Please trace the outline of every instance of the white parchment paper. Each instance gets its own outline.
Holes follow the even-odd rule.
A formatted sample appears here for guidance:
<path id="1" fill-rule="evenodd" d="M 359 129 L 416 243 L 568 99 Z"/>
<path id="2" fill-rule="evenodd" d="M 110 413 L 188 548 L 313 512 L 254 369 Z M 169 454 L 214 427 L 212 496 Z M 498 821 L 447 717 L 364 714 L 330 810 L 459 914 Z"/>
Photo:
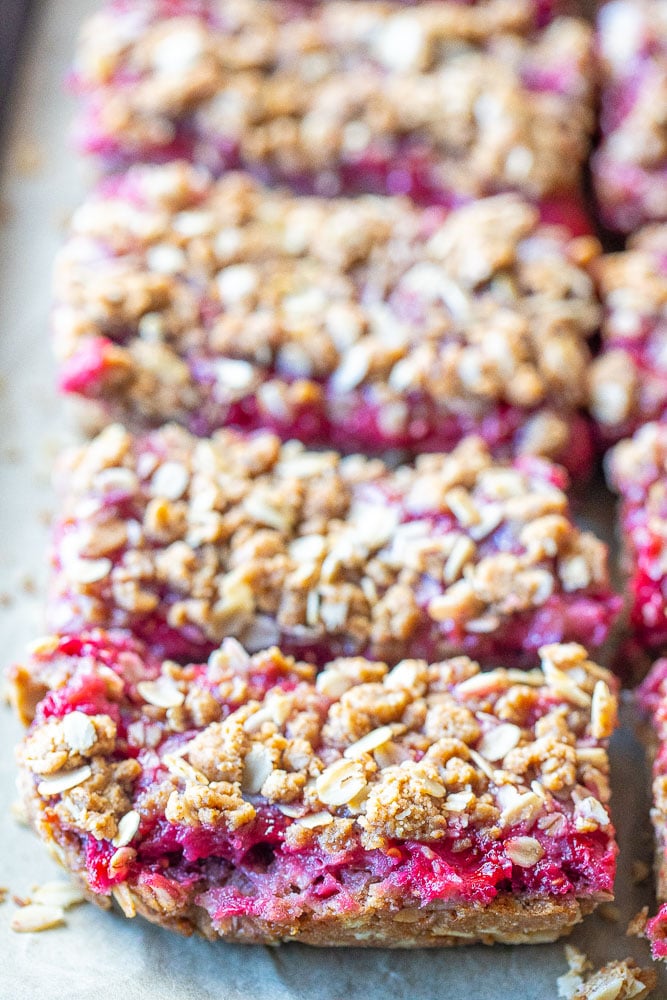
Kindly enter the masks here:
<path id="1" fill-rule="evenodd" d="M 0 252 L 0 661 L 2 667 L 20 655 L 25 643 L 42 633 L 41 612 L 46 571 L 47 520 L 52 504 L 48 473 L 55 451 L 72 436 L 64 404 L 55 398 L 47 323 L 51 264 L 64 221 L 85 189 L 84 171 L 71 152 L 66 138 L 73 107 L 61 89 L 79 23 L 94 6 L 94 0 L 52 0 L 37 5 L 38 17 L 17 87 L 1 185 Z M 346 949 L 320 951 L 293 944 L 276 949 L 215 944 L 171 935 L 138 919 L 131 922 L 87 904 L 69 912 L 67 926 L 38 934 L 15 934 L 9 927 L 15 907 L 10 898 L 0 906 L 0 1000 L 134 1000 L 208 998 L 231 1000 L 434 1000 L 441 998 L 551 1000 L 557 996 L 556 978 L 567 970 L 562 946 L 471 948 L 407 952 Z M 633 886 L 629 869 L 634 858 L 652 859 L 648 811 L 648 778 L 643 754 L 633 732 L 632 710 L 625 708 L 625 725 L 613 742 L 614 814 L 621 842 L 616 923 L 593 915 L 570 938 L 598 964 L 631 954 L 646 963 L 649 950 L 644 942 L 624 937 L 627 921 L 643 904 L 655 908 L 651 882 Z M 58 876 L 57 868 L 33 835 L 13 821 L 9 806 L 15 798 L 13 748 L 20 731 L 8 708 L 0 707 L 0 884 L 18 896 L 29 894 L 31 886 Z M 610 498 L 592 491 L 586 501 L 586 520 L 602 531 L 610 524 Z M 667 971 L 656 996 L 667 998 Z"/>

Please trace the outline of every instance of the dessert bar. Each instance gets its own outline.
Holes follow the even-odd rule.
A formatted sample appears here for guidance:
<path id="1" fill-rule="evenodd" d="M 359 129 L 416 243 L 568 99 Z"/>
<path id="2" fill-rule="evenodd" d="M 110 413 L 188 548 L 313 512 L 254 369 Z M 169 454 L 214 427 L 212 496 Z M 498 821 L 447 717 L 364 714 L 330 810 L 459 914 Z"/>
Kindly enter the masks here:
<path id="1" fill-rule="evenodd" d="M 626 251 L 604 255 L 596 260 L 595 268 L 604 309 L 602 329 L 602 348 L 590 369 L 590 409 L 605 444 L 630 435 L 643 424 L 662 417 L 667 413 L 667 321 L 665 315 L 667 303 L 667 225 L 656 224 L 642 229 L 632 237 Z"/>
<path id="2" fill-rule="evenodd" d="M 566 218 L 575 227 L 588 229 L 580 196 L 580 177 L 594 124 L 592 94 L 592 29 L 582 20 L 562 16 L 543 29 L 536 29 L 536 4 L 501 0 L 472 5 L 453 2 L 406 4 L 357 0 L 295 3 L 290 0 L 237 0 L 200 5 L 143 0 L 137 3 L 113 2 L 89 21 L 83 33 L 72 80 L 85 108 L 78 129 L 80 145 L 109 167 L 185 156 L 218 172 L 241 167 L 273 181 L 284 180 L 300 191 L 325 195 L 362 192 L 409 194 L 422 202 L 446 204 L 503 190 L 519 190 L 540 202 L 546 214 Z"/>
<path id="3" fill-rule="evenodd" d="M 393 663 L 409 655 L 432 661 L 463 652 L 483 661 L 534 665 L 537 649 L 547 642 L 579 640 L 593 650 L 604 643 L 622 602 L 609 588 L 606 545 L 571 522 L 562 469 L 538 458 L 522 458 L 509 465 L 495 464 L 480 439 L 468 439 L 450 454 L 432 454 L 392 471 L 378 460 L 309 451 L 265 433 L 246 438 L 226 430 L 202 441 L 175 425 L 138 438 L 113 424 L 91 443 L 69 453 L 60 464 L 61 510 L 55 526 L 49 629 L 72 633 L 94 626 L 127 629 L 161 655 L 187 662 L 203 658 L 227 636 L 236 637 L 252 652 L 276 643 L 285 652 L 322 664 L 340 655 L 363 655 Z"/>
<path id="4" fill-rule="evenodd" d="M 609 228 L 629 232 L 646 221 L 667 220 L 667 141 L 664 122 L 664 108 L 667 95 L 667 3 L 662 0 L 614 0 L 602 6 L 598 16 L 598 43 L 602 72 L 601 144 L 593 160 L 593 173 L 601 214 Z"/>
<path id="5" fill-rule="evenodd" d="M 656 960 L 667 959 L 667 766 L 667 660 L 663 659 L 656 662 L 638 692 L 640 703 L 651 719 L 652 729 L 648 737 L 649 751 L 653 759 L 653 805 L 651 813 L 656 845 L 656 891 L 660 906 L 657 914 L 646 923 L 645 933 L 651 944 L 653 956 Z"/>
<path id="6" fill-rule="evenodd" d="M 633 438 L 622 441 L 608 454 L 607 469 L 610 484 L 621 496 L 620 521 L 629 580 L 630 602 L 630 619 L 635 636 L 642 647 L 655 651 L 662 650 L 667 642 L 667 424 L 649 423 L 638 430 Z"/>
<path id="7" fill-rule="evenodd" d="M 59 684 L 47 693 L 19 750 L 22 793 L 32 827 L 96 902 L 107 907 L 113 897 L 128 918 L 138 914 L 176 931 L 241 942 L 402 947 L 443 946 L 477 941 L 514 943 L 554 941 L 612 894 L 617 849 L 606 803 L 609 796 L 607 742 L 616 722 L 615 681 L 576 644 L 544 646 L 541 669 L 521 672 L 499 668 L 484 674 L 467 656 L 432 664 L 410 658 L 393 667 L 359 658 L 333 660 L 321 673 L 272 649 L 250 656 L 236 640 L 228 639 L 202 665 L 161 664 L 140 646 L 97 633 L 41 641 L 38 657 L 51 663 Z"/>
<path id="8" fill-rule="evenodd" d="M 233 173 L 214 183 L 199 170 L 182 163 L 138 167 L 111 179 L 74 214 L 70 235 L 56 263 L 54 333 L 63 391 L 101 403 L 104 419 L 117 418 L 135 428 L 175 419 L 202 435 L 226 425 L 244 429 L 269 428 L 284 438 L 374 454 L 390 448 L 426 451 L 450 449 L 470 431 L 481 435 L 495 454 L 533 452 L 563 461 L 575 476 L 587 472 L 591 462 L 590 430 L 580 411 L 587 399 L 588 339 L 599 324 L 599 311 L 589 271 L 599 255 L 599 244 L 591 237 L 570 238 L 565 228 L 540 225 L 536 209 L 516 195 L 499 195 L 455 210 L 414 208 L 408 200 L 374 197 L 355 200 L 306 198 L 268 190 L 246 176 Z"/>

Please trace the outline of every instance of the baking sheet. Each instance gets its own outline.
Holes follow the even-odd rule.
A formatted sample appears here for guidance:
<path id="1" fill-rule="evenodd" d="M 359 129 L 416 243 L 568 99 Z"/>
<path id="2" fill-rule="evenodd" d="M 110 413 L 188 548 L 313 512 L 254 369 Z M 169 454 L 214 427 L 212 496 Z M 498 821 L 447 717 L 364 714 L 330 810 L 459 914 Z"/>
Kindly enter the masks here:
<path id="1" fill-rule="evenodd" d="M 65 406 L 55 397 L 47 331 L 50 270 L 64 220 L 86 188 L 85 170 L 72 156 L 65 139 L 73 107 L 61 89 L 78 24 L 95 5 L 94 0 L 52 0 L 39 6 L 39 16 L 18 81 L 1 185 L 0 220 L 0 613 L 1 661 L 4 666 L 20 655 L 26 643 L 42 632 L 41 611 L 46 570 L 47 521 L 50 508 L 49 469 L 56 450 L 73 437 Z M 0 908 L 0 1000 L 83 1000 L 100 996 L 113 1000 L 212 998 L 254 1000 L 434 1000 L 442 998 L 552 1000 L 557 994 L 556 978 L 567 970 L 562 944 L 532 947 L 470 947 L 452 950 L 412 951 L 315 950 L 294 944 L 277 949 L 216 944 L 171 935 L 140 920 L 129 921 L 86 904 L 68 913 L 67 926 L 37 934 L 16 934 L 9 929 L 14 907 L 10 897 Z M 633 711 L 625 706 L 623 728 L 612 742 L 613 785 L 618 795 L 614 810 L 621 845 L 616 922 L 594 914 L 569 938 L 597 964 L 632 954 L 640 963 L 649 960 L 646 942 L 624 936 L 627 922 L 644 904 L 654 908 L 651 880 L 633 886 L 629 869 L 634 858 L 651 861 L 651 839 L 648 816 L 648 776 L 642 752 L 633 732 Z M 34 836 L 14 822 L 9 809 L 15 797 L 13 750 L 20 729 L 5 706 L 0 707 L 0 885 L 21 897 L 35 884 L 58 876 L 58 871 Z M 585 503 L 585 521 L 606 534 L 610 524 L 610 501 L 590 492 Z M 656 996 L 667 998 L 667 970 Z"/>

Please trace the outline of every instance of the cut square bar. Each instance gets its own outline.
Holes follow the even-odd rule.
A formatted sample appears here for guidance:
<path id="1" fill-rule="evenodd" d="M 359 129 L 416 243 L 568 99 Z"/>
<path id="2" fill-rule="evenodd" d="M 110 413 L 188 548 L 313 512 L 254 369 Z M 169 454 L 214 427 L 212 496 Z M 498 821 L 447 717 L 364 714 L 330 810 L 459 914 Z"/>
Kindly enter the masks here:
<path id="1" fill-rule="evenodd" d="M 219 173 L 241 167 L 272 181 L 286 181 L 298 190 L 326 195 L 364 192 L 410 195 L 423 202 L 452 205 L 469 198 L 505 190 L 520 190 L 543 205 L 545 213 L 567 219 L 576 229 L 587 228 L 580 196 L 580 178 L 594 124 L 593 106 L 592 29 L 582 20 L 563 16 L 539 31 L 535 4 L 504 0 L 475 4 L 444 2 L 415 5 L 357 0 L 297 3 L 280 0 L 242 0 L 205 4 L 145 2 L 111 4 L 91 19 L 83 33 L 73 79 L 86 109 L 79 127 L 80 145 L 109 167 L 187 156 Z"/>
<path id="2" fill-rule="evenodd" d="M 50 669 L 56 685 L 44 698 L 19 752 L 22 793 L 32 826 L 95 902 L 107 907 L 113 897 L 128 918 L 138 913 L 173 930 L 241 942 L 406 947 L 551 941 L 566 933 L 600 902 L 611 899 L 617 850 L 608 810 L 608 740 L 616 721 L 615 680 L 575 644 L 542 648 L 542 668 L 523 673 L 499 668 L 485 675 L 466 657 L 433 664 L 411 658 L 393 667 L 359 658 L 334 660 L 321 673 L 272 649 L 251 657 L 231 638 L 202 665 L 161 664 L 140 646 L 97 633 L 43 641 L 27 674 Z"/>
<path id="3" fill-rule="evenodd" d="M 595 264 L 604 309 L 601 352 L 591 365 L 590 388 L 590 408 L 605 443 L 630 435 L 643 424 L 667 416 L 667 225 L 657 224 L 643 229 L 633 236 L 626 251 L 602 256 Z"/>
<path id="4" fill-rule="evenodd" d="M 161 655 L 187 662 L 203 658 L 230 634 L 254 651 L 276 643 L 286 653 L 324 664 L 339 655 L 364 655 L 394 663 L 410 654 L 432 661 L 463 652 L 487 663 L 533 664 L 539 647 L 550 641 L 585 641 L 591 649 L 603 645 L 622 604 L 608 583 L 606 545 L 574 525 L 564 490 L 567 481 L 562 469 L 537 458 L 522 458 L 507 466 L 494 462 L 481 441 L 469 438 L 450 454 L 432 454 L 392 471 L 378 460 L 307 451 L 294 442 L 283 445 L 270 433 L 247 438 L 225 430 L 208 440 L 195 439 L 176 425 L 136 438 L 114 424 L 91 443 L 71 452 L 61 465 L 62 506 L 55 530 L 49 628 L 72 633 L 94 626 L 127 629 Z"/>
<path id="5" fill-rule="evenodd" d="M 655 862 L 657 898 L 660 906 L 657 914 L 647 922 L 645 932 L 650 942 L 654 960 L 667 960 L 667 675 L 667 659 L 657 660 L 638 692 L 639 702 L 651 719 L 652 729 L 648 737 L 649 751 L 653 760 L 653 804 L 651 815 L 655 836 L 656 858 Z"/>
<path id="6" fill-rule="evenodd" d="M 607 467 L 609 483 L 621 496 L 620 518 L 630 590 L 630 619 L 635 636 L 643 648 L 657 652 L 667 647 L 667 424 L 650 423 L 638 430 L 633 438 L 622 441 L 608 454 Z"/>
<path id="7" fill-rule="evenodd" d="M 593 159 L 593 175 L 601 213 L 606 224 L 613 229 L 628 233 L 645 222 L 667 220 L 667 140 L 664 121 L 664 109 L 667 98 L 667 3 L 662 0 L 613 0 L 602 6 L 598 16 L 598 47 L 602 70 L 601 144 Z"/>
<path id="8" fill-rule="evenodd" d="M 393 448 L 417 451 L 448 450 L 470 432 L 481 434 L 495 454 L 538 453 L 563 461 L 574 475 L 587 472 L 591 461 L 590 432 L 581 410 L 587 399 L 588 339 L 599 324 L 599 311 L 589 271 L 599 254 L 599 244 L 591 237 L 570 238 L 565 228 L 541 225 L 535 208 L 515 194 L 498 196 L 455 210 L 415 208 L 408 200 L 368 197 L 355 200 L 304 198 L 267 190 L 244 175 L 232 174 L 217 182 L 184 163 L 138 168 L 109 181 L 74 214 L 70 236 L 56 263 L 54 329 L 62 390 L 101 403 L 106 416 L 140 427 L 175 419 L 202 435 L 228 424 L 243 429 L 270 428 L 285 438 L 370 454 Z"/>

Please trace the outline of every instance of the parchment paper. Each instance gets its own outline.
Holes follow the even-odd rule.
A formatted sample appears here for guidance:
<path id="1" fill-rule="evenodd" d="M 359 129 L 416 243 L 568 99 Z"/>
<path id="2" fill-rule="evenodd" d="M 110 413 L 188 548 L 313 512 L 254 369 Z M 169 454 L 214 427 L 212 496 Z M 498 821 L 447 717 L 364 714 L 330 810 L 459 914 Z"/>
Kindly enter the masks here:
<path id="1" fill-rule="evenodd" d="M 64 404 L 55 397 L 47 328 L 50 270 L 64 220 L 85 190 L 85 174 L 68 147 L 67 133 L 73 108 L 61 89 L 78 25 L 95 0 L 53 0 L 38 5 L 39 16 L 18 82 L 3 176 L 0 235 L 0 660 L 3 667 L 21 654 L 26 642 L 42 634 L 41 613 L 46 572 L 47 518 L 52 506 L 48 472 L 55 452 L 73 434 Z M 562 943 L 548 946 L 445 949 L 425 951 L 316 950 L 293 944 L 278 949 L 233 946 L 179 938 L 137 919 L 131 922 L 87 904 L 69 912 L 67 926 L 37 934 L 16 934 L 9 929 L 15 906 L 10 897 L 0 908 L 0 1000 L 86 1000 L 99 997 L 108 1000 L 216 998 L 223 1000 L 434 1000 L 442 998 L 552 1000 L 557 996 L 556 978 L 566 970 Z M 643 754 L 633 733 L 633 714 L 626 706 L 624 727 L 613 741 L 614 812 L 622 846 L 617 889 L 618 921 L 610 922 L 595 914 L 569 940 L 587 952 L 596 965 L 631 954 L 646 963 L 649 950 L 644 942 L 624 937 L 628 919 L 645 903 L 654 908 L 651 879 L 638 887 L 630 881 L 632 859 L 652 860 L 648 812 L 648 777 Z M 20 731 L 8 708 L 0 707 L 0 884 L 16 895 L 28 894 L 32 885 L 60 876 L 56 866 L 32 834 L 14 822 L 9 807 L 15 798 L 13 748 Z M 610 522 L 610 499 L 593 491 L 586 497 L 586 522 L 607 533 Z M 667 971 L 657 995 L 667 998 Z"/>

